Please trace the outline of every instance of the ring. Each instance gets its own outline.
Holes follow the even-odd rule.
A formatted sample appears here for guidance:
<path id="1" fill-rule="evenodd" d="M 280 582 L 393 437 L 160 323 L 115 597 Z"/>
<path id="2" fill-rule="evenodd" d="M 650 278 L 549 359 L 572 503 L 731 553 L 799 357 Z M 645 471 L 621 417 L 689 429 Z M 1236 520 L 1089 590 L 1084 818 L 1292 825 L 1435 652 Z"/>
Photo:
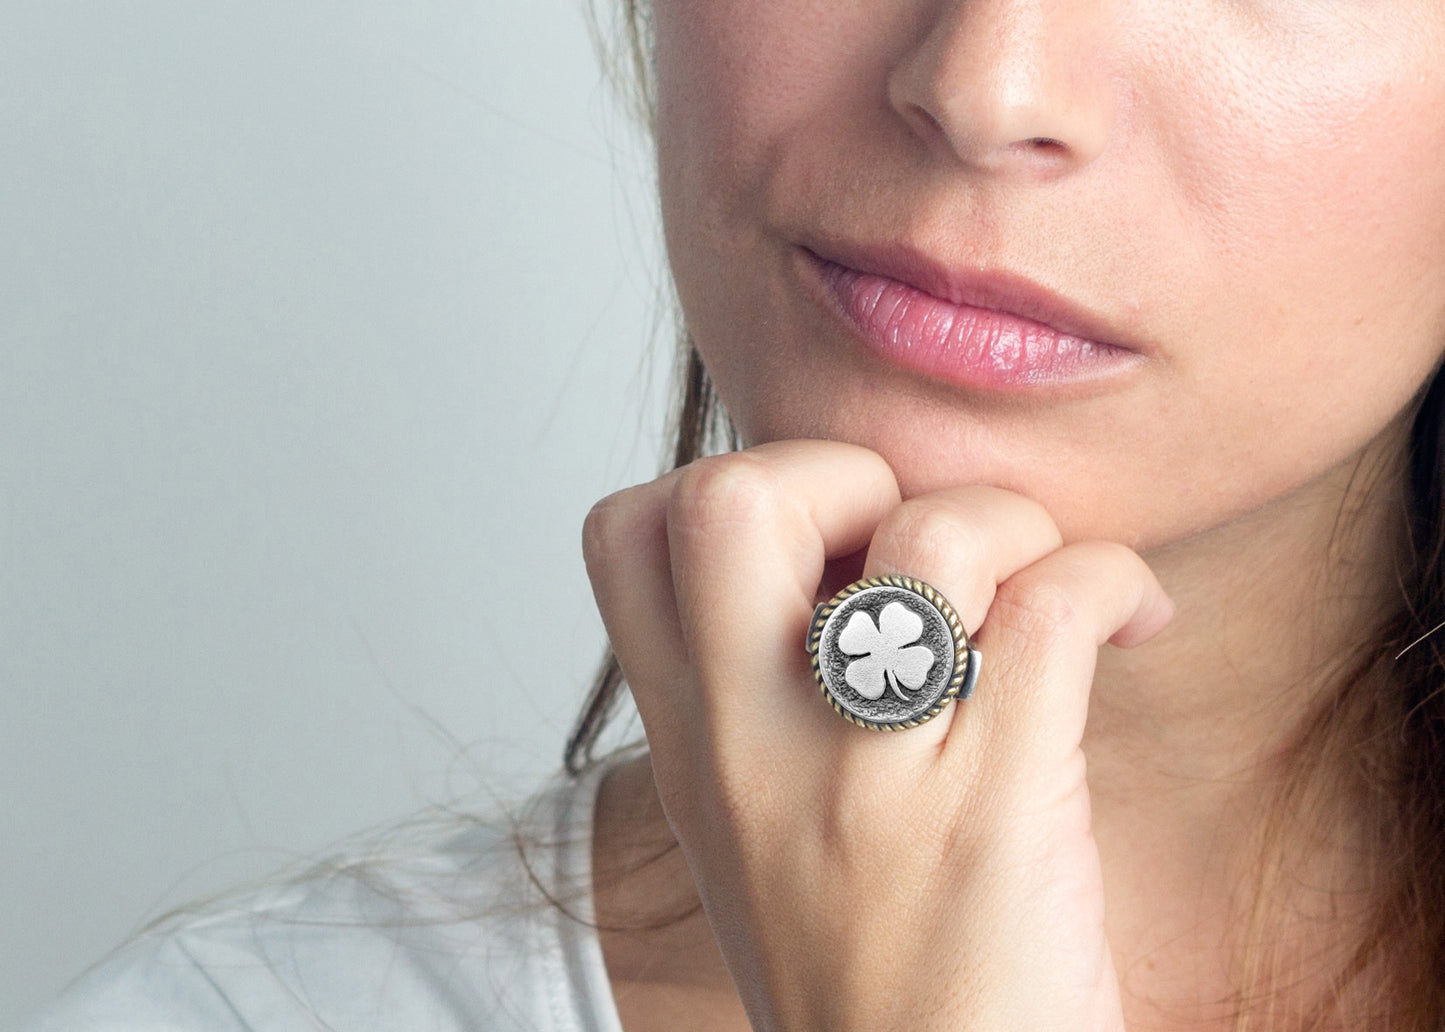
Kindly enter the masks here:
<path id="1" fill-rule="evenodd" d="M 881 576 L 853 582 L 814 610 L 806 645 L 818 684 L 834 710 L 853 723 L 872 730 L 900 730 L 916 727 L 935 717 L 955 699 L 966 699 L 973 691 L 982 661 L 954 609 L 936 589 L 922 581 L 902 576 Z"/>

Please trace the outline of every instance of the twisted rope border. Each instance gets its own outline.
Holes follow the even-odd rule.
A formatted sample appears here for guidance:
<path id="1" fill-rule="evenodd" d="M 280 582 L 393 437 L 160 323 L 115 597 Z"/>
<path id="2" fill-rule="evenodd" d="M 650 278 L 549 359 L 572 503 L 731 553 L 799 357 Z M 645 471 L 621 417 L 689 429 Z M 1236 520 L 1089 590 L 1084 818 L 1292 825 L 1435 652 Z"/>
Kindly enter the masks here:
<path id="1" fill-rule="evenodd" d="M 920 726 L 936 716 L 959 696 L 968 676 L 971 664 L 976 666 L 978 654 L 954 609 L 944 596 L 927 583 L 910 577 L 886 575 L 854 581 L 815 609 L 806 643 L 812 669 L 819 688 L 830 705 L 838 714 L 857 726 L 876 731 L 900 731 Z M 905 721 L 889 722 L 873 722 L 860 717 L 843 708 L 828 689 L 820 666 L 819 655 L 822 631 L 829 618 L 845 600 L 864 590 L 881 586 L 895 587 L 911 591 L 925 599 L 942 615 L 953 637 L 955 649 L 954 671 L 944 691 L 928 711 Z"/>

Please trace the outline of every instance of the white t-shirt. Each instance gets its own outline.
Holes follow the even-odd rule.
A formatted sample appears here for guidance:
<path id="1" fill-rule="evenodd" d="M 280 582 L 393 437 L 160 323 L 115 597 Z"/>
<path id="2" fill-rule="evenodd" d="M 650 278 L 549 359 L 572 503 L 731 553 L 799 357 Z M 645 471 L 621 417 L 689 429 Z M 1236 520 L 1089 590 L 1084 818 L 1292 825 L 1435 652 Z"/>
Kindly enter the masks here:
<path id="1" fill-rule="evenodd" d="M 591 879 L 592 817 L 600 770 L 539 797 L 516 823 L 494 818 L 419 836 L 415 829 L 373 842 L 311 874 L 191 914 L 129 944 L 78 980 L 33 1032 L 317 1032 L 622 1032 L 592 920 Z"/>

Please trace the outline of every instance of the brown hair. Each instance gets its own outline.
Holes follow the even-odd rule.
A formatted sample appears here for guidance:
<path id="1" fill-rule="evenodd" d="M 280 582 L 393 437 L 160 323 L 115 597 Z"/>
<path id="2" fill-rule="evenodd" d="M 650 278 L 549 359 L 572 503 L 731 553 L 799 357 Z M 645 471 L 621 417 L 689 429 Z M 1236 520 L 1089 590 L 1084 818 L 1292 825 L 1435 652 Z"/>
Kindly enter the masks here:
<path id="1" fill-rule="evenodd" d="M 1437 371 L 1423 394 L 1411 428 L 1404 507 L 1406 549 L 1398 576 L 1401 593 L 1399 614 L 1384 638 L 1382 652 L 1392 664 L 1386 680 L 1390 700 L 1365 740 L 1386 753 L 1393 784 L 1392 806 L 1380 816 L 1393 829 L 1392 863 L 1382 874 L 1386 882 L 1379 895 L 1385 902 L 1379 916 L 1382 941 L 1395 943 L 1400 956 L 1401 996 L 1408 1021 L 1401 1028 L 1438 1029 L 1445 1027 L 1445 982 L 1438 965 L 1445 956 L 1445 640 L 1435 633 L 1445 624 L 1445 378 Z"/>
<path id="2" fill-rule="evenodd" d="M 1289 1027 L 1321 1030 L 1337 1026 L 1343 1010 L 1358 1014 L 1363 992 L 1373 1032 L 1445 1032 L 1445 979 L 1436 962 L 1445 958 L 1445 629 L 1445 378 L 1437 372 L 1420 394 L 1409 435 L 1403 494 L 1398 503 L 1405 546 L 1398 567 L 1399 603 L 1393 613 L 1382 613 L 1366 647 L 1336 673 L 1337 688 L 1300 731 L 1261 841 L 1262 865 L 1245 915 L 1248 927 L 1235 1024 L 1240 1031 Z M 1291 874 L 1279 851 L 1287 827 L 1338 820 L 1339 791 L 1366 802 L 1369 819 L 1364 865 L 1369 881 L 1361 893 L 1375 907 L 1362 939 L 1318 999 L 1290 1002 L 1289 973 L 1282 972 L 1266 938 L 1273 906 L 1286 890 Z M 655 89 L 651 74 L 651 29 L 646 0 L 590 0 L 600 51 L 638 118 L 651 130 L 655 115 Z M 677 406 L 673 421 L 672 468 L 740 444 L 695 347 L 682 331 Z M 599 740 L 623 695 L 626 686 L 616 656 L 608 649 L 565 749 L 566 770 L 575 776 L 596 763 Z M 1391 486 L 1398 481 L 1364 469 L 1356 474 Z M 611 32 L 596 6 L 606 2 Z"/>

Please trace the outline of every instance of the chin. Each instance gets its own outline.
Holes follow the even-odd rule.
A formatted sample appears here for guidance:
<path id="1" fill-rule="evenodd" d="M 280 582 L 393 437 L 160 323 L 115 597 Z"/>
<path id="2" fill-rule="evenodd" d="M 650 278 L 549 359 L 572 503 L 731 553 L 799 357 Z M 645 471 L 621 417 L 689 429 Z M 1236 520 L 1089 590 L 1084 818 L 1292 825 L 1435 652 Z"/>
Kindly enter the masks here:
<path id="1" fill-rule="evenodd" d="M 964 485 L 985 485 L 1012 491 L 1039 502 L 1053 516 L 1065 540 L 1112 540 L 1136 547 L 1170 540 L 1201 529 L 1194 520 L 1178 520 L 1180 514 L 1161 512 L 1158 497 L 1143 503 L 1122 485 L 1138 479 L 1157 484 L 1157 477 L 1137 478 L 1137 472 L 1100 461 L 1101 453 L 1049 448 L 1046 443 L 1032 443 L 991 430 L 979 423 L 961 425 L 922 410 L 903 420 L 857 419 L 835 414 L 811 418 L 797 412 L 742 431 L 745 445 L 788 439 L 823 439 L 855 444 L 878 453 L 892 468 L 904 499 Z"/>

